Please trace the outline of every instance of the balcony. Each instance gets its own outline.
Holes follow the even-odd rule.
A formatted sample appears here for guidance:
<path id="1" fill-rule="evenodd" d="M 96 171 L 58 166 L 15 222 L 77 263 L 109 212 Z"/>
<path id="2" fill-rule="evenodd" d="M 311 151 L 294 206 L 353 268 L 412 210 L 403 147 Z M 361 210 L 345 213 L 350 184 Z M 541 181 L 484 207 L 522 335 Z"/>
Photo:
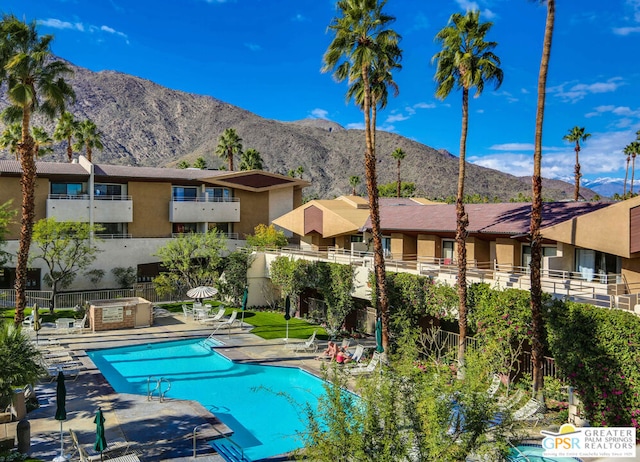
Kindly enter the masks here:
<path id="1" fill-rule="evenodd" d="M 231 223 L 240 221 L 240 202 L 238 198 L 216 198 L 201 197 L 192 199 L 184 198 L 177 200 L 172 200 L 169 205 L 169 221 L 173 223 Z"/>
<path id="2" fill-rule="evenodd" d="M 133 202 L 131 196 L 120 195 L 116 196 L 94 196 L 93 203 L 88 195 L 79 195 L 49 194 L 47 201 L 47 217 L 52 217 L 59 221 L 66 221 L 89 222 L 91 206 L 93 209 L 93 222 L 106 223 L 129 223 L 133 221 Z"/>

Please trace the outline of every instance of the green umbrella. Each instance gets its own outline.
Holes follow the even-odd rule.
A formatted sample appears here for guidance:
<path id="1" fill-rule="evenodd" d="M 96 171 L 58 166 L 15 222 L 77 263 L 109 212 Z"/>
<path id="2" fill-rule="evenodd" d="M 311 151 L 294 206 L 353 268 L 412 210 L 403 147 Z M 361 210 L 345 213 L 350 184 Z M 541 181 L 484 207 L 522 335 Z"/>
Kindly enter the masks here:
<path id="1" fill-rule="evenodd" d="M 247 307 L 248 297 L 248 287 L 249 286 L 245 285 L 242 302 L 241 308 L 242 310 L 242 316 L 241 327 L 243 327 L 244 321 L 244 313 Z"/>
<path id="2" fill-rule="evenodd" d="M 288 339 L 288 331 L 289 321 L 291 317 L 290 314 L 291 304 L 289 295 L 287 295 L 285 301 L 285 309 L 284 318 L 286 321 L 286 336 L 285 341 L 289 340 Z"/>
<path id="3" fill-rule="evenodd" d="M 33 324 L 32 328 L 36 333 L 36 345 L 38 345 L 38 333 L 41 328 L 41 323 L 39 315 L 39 308 L 37 304 L 34 304 L 33 310 L 32 312 L 33 320 Z"/>
<path id="4" fill-rule="evenodd" d="M 105 434 L 104 424 L 105 420 L 100 408 L 99 407 L 94 420 L 94 422 L 96 425 L 96 441 L 94 445 L 94 450 L 100 452 L 102 461 L 102 452 L 106 449 L 107 445 Z"/>
<path id="5" fill-rule="evenodd" d="M 62 425 L 62 421 L 66 420 L 66 407 L 65 409 L 66 394 L 65 377 L 62 371 L 59 371 L 57 379 L 56 394 L 56 406 L 55 419 L 60 421 L 60 456 L 54 460 L 67 460 L 64 454 L 63 437 Z"/>
<path id="6" fill-rule="evenodd" d="M 384 349 L 382 343 L 382 323 L 381 318 L 378 318 L 376 325 L 375 336 L 376 334 L 376 351 L 380 353 L 384 353 Z"/>

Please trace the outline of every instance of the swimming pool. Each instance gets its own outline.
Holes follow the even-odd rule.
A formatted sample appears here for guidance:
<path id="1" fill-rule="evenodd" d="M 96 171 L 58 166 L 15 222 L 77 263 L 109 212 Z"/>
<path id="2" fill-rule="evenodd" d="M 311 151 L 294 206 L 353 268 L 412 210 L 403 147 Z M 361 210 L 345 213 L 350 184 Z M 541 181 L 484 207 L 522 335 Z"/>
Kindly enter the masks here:
<path id="1" fill-rule="evenodd" d="M 529 444 L 522 444 L 512 449 L 507 459 L 509 462 L 582 462 L 581 459 L 570 457 L 547 457 L 543 455 L 544 451 L 541 445 Z"/>
<path id="2" fill-rule="evenodd" d="M 283 367 L 249 365 L 235 363 L 203 345 L 202 338 L 89 351 L 88 355 L 117 393 L 146 395 L 148 376 L 167 378 L 172 383 L 167 398 L 197 400 L 234 431 L 233 440 L 240 445 L 251 459 L 256 460 L 292 451 L 303 446 L 296 433 L 305 430 L 304 415 L 305 402 L 315 407 L 318 397 L 325 393 L 322 380 L 300 369 Z M 277 392 L 286 392 L 285 396 Z"/>

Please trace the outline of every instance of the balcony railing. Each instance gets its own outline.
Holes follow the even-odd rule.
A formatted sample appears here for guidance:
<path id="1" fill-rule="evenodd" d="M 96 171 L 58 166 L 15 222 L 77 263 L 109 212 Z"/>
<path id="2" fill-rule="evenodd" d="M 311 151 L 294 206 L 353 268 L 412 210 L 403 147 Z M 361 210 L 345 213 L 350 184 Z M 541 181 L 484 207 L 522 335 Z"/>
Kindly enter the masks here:
<path id="1" fill-rule="evenodd" d="M 203 196 L 199 197 L 173 197 L 172 200 L 174 202 L 240 202 L 239 198 L 235 197 L 216 197 Z"/>
<path id="2" fill-rule="evenodd" d="M 132 234 L 126 233 L 120 233 L 116 234 L 96 234 L 96 237 L 102 239 L 106 240 L 121 239 L 130 239 L 132 238 Z"/>
<path id="3" fill-rule="evenodd" d="M 70 200 L 89 200 L 89 194 L 86 193 L 82 194 L 73 195 L 63 194 L 49 194 L 47 199 Z M 113 201 L 131 201 L 133 196 L 126 195 L 94 195 L 94 200 Z"/>
<path id="4" fill-rule="evenodd" d="M 237 233 L 217 233 L 224 236 L 228 239 L 234 240 L 238 240 L 239 238 L 239 234 Z M 174 238 L 179 238 L 187 236 L 196 233 L 186 232 L 184 233 L 172 233 L 171 237 Z"/>

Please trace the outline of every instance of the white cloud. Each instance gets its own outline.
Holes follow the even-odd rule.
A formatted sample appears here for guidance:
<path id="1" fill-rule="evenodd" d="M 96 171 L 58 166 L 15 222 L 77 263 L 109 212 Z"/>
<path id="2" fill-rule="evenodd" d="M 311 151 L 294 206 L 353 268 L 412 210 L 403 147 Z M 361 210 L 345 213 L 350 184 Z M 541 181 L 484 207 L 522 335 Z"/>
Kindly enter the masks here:
<path id="1" fill-rule="evenodd" d="M 622 36 L 626 36 L 635 33 L 640 33 L 640 26 L 635 26 L 637 27 L 614 27 L 612 30 L 614 34 Z"/>
<path id="2" fill-rule="evenodd" d="M 419 102 L 421 103 L 417 103 L 412 106 L 415 109 L 432 109 L 436 107 L 436 105 L 435 103 L 431 103 Z"/>
<path id="3" fill-rule="evenodd" d="M 346 129 L 351 129 L 364 130 L 364 123 L 362 122 L 359 122 L 355 123 L 350 123 L 346 125 Z"/>
<path id="4" fill-rule="evenodd" d="M 456 0 L 456 2 L 460 7 L 462 9 L 466 11 L 473 10 L 475 11 L 480 9 L 478 4 L 474 1 L 464 0 Z"/>
<path id="5" fill-rule="evenodd" d="M 44 20 L 38 20 L 36 24 L 57 29 L 64 29 L 75 30 L 83 32 L 84 31 L 84 27 L 82 23 L 73 23 L 53 18 L 51 18 Z"/>
<path id="6" fill-rule="evenodd" d="M 598 116 L 609 113 L 619 116 L 624 117 L 640 117 L 640 109 L 634 110 L 626 106 L 602 105 L 593 109 L 595 110 L 584 115 L 589 118 Z"/>
<path id="7" fill-rule="evenodd" d="M 613 92 L 626 83 L 624 81 L 621 77 L 614 77 L 602 82 L 597 82 L 590 84 L 582 84 L 584 83 L 572 84 L 566 82 L 554 87 L 549 87 L 548 92 L 551 93 L 565 101 L 574 103 L 584 98 L 589 94 L 593 94 Z M 568 86 L 571 85 L 566 91 L 564 86 Z"/>
<path id="8" fill-rule="evenodd" d="M 490 150 L 505 151 L 534 151 L 534 145 L 530 143 L 506 143 L 494 145 L 489 148 Z"/>
<path id="9" fill-rule="evenodd" d="M 311 111 L 311 116 L 315 118 L 324 119 L 328 119 L 328 111 L 320 108 L 316 108 Z"/>
<path id="10" fill-rule="evenodd" d="M 525 89 L 527 88 L 523 88 L 520 90 L 522 94 L 528 94 L 530 93 L 529 90 Z"/>
<path id="11" fill-rule="evenodd" d="M 307 18 L 301 14 L 299 13 L 297 14 L 290 19 L 294 22 L 303 22 L 307 21 Z"/>
<path id="12" fill-rule="evenodd" d="M 386 118 L 385 123 L 391 123 L 406 120 L 410 118 L 410 116 L 401 114 L 402 113 L 395 113 L 397 114 L 392 114 Z"/>
<path id="13" fill-rule="evenodd" d="M 262 49 L 260 45 L 252 43 L 246 43 L 243 45 L 249 49 L 249 50 L 254 52 L 261 51 L 261 49 Z"/>

